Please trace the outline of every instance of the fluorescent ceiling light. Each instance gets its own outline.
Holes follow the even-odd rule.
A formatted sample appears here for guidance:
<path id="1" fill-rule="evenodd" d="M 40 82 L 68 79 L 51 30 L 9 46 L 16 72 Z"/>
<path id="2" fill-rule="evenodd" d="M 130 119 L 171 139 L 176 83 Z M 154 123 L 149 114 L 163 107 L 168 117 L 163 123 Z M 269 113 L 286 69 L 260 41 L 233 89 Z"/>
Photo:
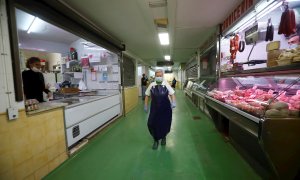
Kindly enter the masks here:
<path id="1" fill-rule="evenodd" d="M 169 45 L 169 34 L 167 33 L 159 33 L 158 36 L 159 34 L 159 38 L 161 45 Z"/>
<path id="2" fill-rule="evenodd" d="M 266 10 L 262 11 L 258 14 L 257 15 L 257 20 L 261 19 L 263 17 L 274 10 L 282 5 L 282 2 L 278 2 L 278 3 L 265 9 Z"/>
<path id="3" fill-rule="evenodd" d="M 27 31 L 28 34 L 31 33 L 32 30 L 36 23 L 36 22 L 39 18 L 38 17 L 34 17 L 34 18 Z"/>
<path id="4" fill-rule="evenodd" d="M 171 59 L 170 55 L 167 55 L 163 57 L 166 58 L 164 59 L 169 61 Z"/>
<path id="5" fill-rule="evenodd" d="M 235 32 L 239 32 L 244 30 L 249 26 L 255 23 L 255 20 L 257 20 L 257 21 L 264 17 L 266 15 L 271 12 L 277 8 L 281 6 L 282 2 L 279 2 L 272 4 L 267 7 L 263 10 L 256 14 L 256 19 L 254 15 L 252 18 L 246 20 L 248 21 L 245 23 L 236 30 Z"/>

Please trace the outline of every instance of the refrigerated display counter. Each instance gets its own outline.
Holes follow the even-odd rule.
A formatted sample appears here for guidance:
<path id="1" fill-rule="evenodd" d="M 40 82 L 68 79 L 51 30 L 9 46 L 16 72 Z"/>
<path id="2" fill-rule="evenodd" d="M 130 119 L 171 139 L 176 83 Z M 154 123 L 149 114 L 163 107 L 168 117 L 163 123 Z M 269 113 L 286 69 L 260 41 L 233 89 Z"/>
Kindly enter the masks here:
<path id="1" fill-rule="evenodd" d="M 187 80 L 185 84 L 186 84 L 184 90 L 184 94 L 190 98 L 192 98 L 192 87 L 194 83 L 192 80 Z"/>
<path id="2" fill-rule="evenodd" d="M 217 129 L 228 137 L 236 148 L 263 177 L 269 179 L 293 179 L 300 170 L 300 142 L 299 144 L 300 133 L 300 74 L 290 74 L 288 75 L 281 75 L 229 77 L 220 78 L 214 86 L 210 87 L 205 96 L 206 105 L 210 115 L 214 121 Z"/>
<path id="3" fill-rule="evenodd" d="M 216 77 L 210 76 L 208 77 L 202 77 L 196 80 L 195 81 L 191 87 L 191 97 L 192 101 L 196 106 L 197 107 L 203 112 L 205 112 L 208 116 L 209 114 L 206 107 L 205 102 L 205 98 L 207 91 L 211 85 L 213 85 L 216 81 Z"/>

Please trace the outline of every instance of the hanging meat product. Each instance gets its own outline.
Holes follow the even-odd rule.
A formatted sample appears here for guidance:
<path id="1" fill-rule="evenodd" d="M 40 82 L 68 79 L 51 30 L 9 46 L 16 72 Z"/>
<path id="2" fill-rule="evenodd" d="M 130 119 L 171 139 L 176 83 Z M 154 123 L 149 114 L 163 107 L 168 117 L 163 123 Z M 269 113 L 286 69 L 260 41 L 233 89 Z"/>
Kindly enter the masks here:
<path id="1" fill-rule="evenodd" d="M 230 40 L 230 49 L 231 56 L 230 58 L 232 64 L 236 58 L 236 54 L 239 48 L 239 36 L 237 34 L 232 38 Z"/>
<path id="2" fill-rule="evenodd" d="M 266 35 L 265 41 L 273 41 L 274 35 L 274 27 L 271 21 L 271 19 L 269 19 L 268 22 L 267 30 Z"/>
<path id="3" fill-rule="evenodd" d="M 293 9 L 290 9 L 286 8 L 285 12 L 282 13 L 281 19 L 279 27 L 278 34 L 283 34 L 287 37 L 296 32 L 296 27 L 295 14 Z"/>

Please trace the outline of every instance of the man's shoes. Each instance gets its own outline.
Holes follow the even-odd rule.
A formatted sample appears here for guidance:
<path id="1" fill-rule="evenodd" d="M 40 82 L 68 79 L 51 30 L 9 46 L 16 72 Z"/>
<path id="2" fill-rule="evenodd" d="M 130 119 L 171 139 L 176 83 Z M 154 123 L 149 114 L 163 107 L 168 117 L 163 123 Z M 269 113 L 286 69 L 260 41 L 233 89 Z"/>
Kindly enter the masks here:
<path id="1" fill-rule="evenodd" d="M 166 137 L 161 140 L 161 145 L 164 146 L 166 145 Z"/>
<path id="2" fill-rule="evenodd" d="M 154 150 L 156 150 L 158 147 L 158 143 L 159 145 L 158 141 L 154 141 L 152 148 Z"/>

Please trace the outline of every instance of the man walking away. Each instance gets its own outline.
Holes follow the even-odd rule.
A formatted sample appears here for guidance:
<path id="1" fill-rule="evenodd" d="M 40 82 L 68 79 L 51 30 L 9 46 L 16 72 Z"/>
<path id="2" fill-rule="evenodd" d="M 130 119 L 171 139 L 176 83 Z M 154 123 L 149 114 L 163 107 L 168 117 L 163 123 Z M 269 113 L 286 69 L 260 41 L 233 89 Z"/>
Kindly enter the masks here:
<path id="1" fill-rule="evenodd" d="M 144 75 L 146 74 L 142 74 L 141 83 L 142 98 L 143 101 L 145 98 L 145 94 L 148 78 Z"/>
<path id="2" fill-rule="evenodd" d="M 172 81 L 172 86 L 171 84 L 172 88 L 174 88 L 176 87 L 176 82 L 177 82 L 174 76 L 174 79 Z"/>

